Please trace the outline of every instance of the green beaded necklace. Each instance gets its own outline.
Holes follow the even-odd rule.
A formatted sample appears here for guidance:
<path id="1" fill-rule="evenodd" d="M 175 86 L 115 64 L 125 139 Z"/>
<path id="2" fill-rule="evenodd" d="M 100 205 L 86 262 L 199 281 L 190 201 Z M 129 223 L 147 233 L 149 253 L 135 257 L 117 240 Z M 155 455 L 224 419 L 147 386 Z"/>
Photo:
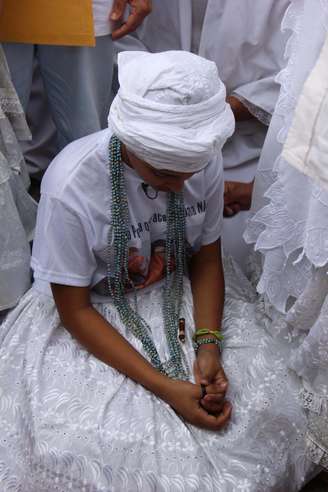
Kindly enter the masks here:
<path id="1" fill-rule="evenodd" d="M 182 349 L 178 339 L 178 326 L 183 296 L 183 278 L 185 270 L 185 211 L 183 193 L 168 192 L 167 217 L 166 260 L 166 273 L 162 309 L 164 321 L 164 328 L 170 356 L 168 361 L 162 362 L 151 336 L 151 328 L 146 322 L 129 303 L 125 294 L 125 287 L 129 284 L 134 290 L 136 300 L 136 291 L 128 273 L 128 230 L 129 218 L 128 203 L 125 185 L 124 174 L 122 170 L 121 143 L 115 135 L 110 138 L 109 149 L 109 172 L 112 196 L 111 207 L 111 227 L 109 232 L 107 258 L 110 258 L 110 253 L 114 247 L 115 260 L 112 272 L 109 260 L 107 264 L 107 279 L 109 291 L 123 323 L 141 343 L 153 366 L 163 373 L 175 379 L 187 379 L 187 367 Z M 172 264 L 173 257 L 175 261 L 175 270 Z"/>

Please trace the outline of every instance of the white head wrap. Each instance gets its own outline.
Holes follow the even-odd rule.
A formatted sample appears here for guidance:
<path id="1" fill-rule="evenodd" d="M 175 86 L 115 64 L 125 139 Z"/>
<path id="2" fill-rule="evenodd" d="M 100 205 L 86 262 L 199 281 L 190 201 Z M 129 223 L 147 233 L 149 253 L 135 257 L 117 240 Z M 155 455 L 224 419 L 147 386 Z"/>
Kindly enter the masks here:
<path id="1" fill-rule="evenodd" d="M 220 151 L 226 140 L 234 132 L 234 118 L 229 105 L 227 104 L 225 87 L 219 78 L 215 63 L 185 51 L 171 51 L 159 53 L 134 52 L 119 53 L 118 61 L 120 89 L 111 106 L 109 118 L 113 131 L 132 153 L 155 168 L 186 172 L 196 172 L 204 168 L 212 157 Z"/>

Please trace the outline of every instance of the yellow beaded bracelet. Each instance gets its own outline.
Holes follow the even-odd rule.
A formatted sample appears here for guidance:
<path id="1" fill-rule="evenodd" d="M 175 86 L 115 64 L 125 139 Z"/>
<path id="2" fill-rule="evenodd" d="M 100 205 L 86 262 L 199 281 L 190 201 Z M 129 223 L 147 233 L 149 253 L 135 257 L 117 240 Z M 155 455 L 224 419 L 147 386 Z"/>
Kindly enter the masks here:
<path id="1" fill-rule="evenodd" d="M 193 336 L 193 340 L 196 341 L 197 339 L 197 337 L 205 335 L 211 335 L 220 341 L 224 340 L 224 336 L 218 331 L 214 331 L 206 329 L 198 329 L 194 334 Z"/>

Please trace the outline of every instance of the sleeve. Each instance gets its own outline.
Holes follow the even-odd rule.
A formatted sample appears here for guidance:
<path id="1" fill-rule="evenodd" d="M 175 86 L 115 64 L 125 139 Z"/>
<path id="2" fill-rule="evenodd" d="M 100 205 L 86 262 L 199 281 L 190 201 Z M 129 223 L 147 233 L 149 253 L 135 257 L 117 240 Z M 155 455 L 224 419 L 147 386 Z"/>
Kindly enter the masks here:
<path id="1" fill-rule="evenodd" d="M 92 278 L 97 266 L 96 259 L 93 252 L 92 239 L 94 235 L 88 220 L 80 215 L 56 198 L 43 194 L 39 205 L 34 243 L 33 247 L 31 264 L 34 271 L 34 277 L 48 282 L 81 287 L 90 285 Z"/>
<path id="2" fill-rule="evenodd" d="M 222 235 L 223 223 L 224 190 L 223 168 L 222 154 L 221 153 L 209 163 L 205 170 L 205 181 L 206 191 L 205 189 L 206 205 L 205 220 L 203 225 L 202 238 L 202 245 L 207 245 L 219 239 Z"/>
<path id="3" fill-rule="evenodd" d="M 270 116 L 273 114 L 280 90 L 280 84 L 277 79 L 278 74 L 286 66 L 285 52 L 289 34 L 286 30 L 282 31 L 280 26 L 290 2 L 287 0 L 269 0 L 263 8 L 263 14 L 254 25 L 254 31 L 258 27 L 260 33 L 256 44 L 244 46 L 245 52 L 243 55 L 246 70 L 251 70 L 254 75 L 253 79 L 234 88 L 232 95 L 236 96 L 247 108 L 252 114 L 264 124 L 269 124 Z"/>
<path id="4" fill-rule="evenodd" d="M 114 43 L 115 51 L 118 53 L 125 51 L 148 51 L 147 47 L 143 42 L 138 35 L 139 32 L 138 29 L 136 31 L 121 38 Z"/>
<path id="5" fill-rule="evenodd" d="M 280 86 L 275 80 L 277 73 L 272 76 L 264 78 L 263 79 L 248 83 L 237 88 L 233 91 L 232 95 L 239 99 L 252 115 L 264 124 L 268 126 L 276 104 L 279 94 Z"/>

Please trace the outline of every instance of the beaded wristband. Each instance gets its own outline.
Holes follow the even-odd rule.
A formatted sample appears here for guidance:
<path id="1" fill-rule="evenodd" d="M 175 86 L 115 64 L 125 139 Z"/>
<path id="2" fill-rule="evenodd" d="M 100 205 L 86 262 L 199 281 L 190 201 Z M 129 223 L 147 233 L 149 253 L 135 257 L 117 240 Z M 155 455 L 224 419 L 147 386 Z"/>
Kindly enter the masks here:
<path id="1" fill-rule="evenodd" d="M 193 340 L 196 341 L 197 339 L 197 337 L 205 335 L 211 335 L 215 337 L 215 339 L 219 340 L 220 341 L 224 340 L 224 336 L 217 330 L 214 331 L 206 329 L 199 329 L 194 333 L 193 338 Z"/>
<path id="2" fill-rule="evenodd" d="M 214 344 L 218 346 L 221 353 L 222 351 L 222 343 L 220 340 L 213 338 L 203 338 L 199 340 L 193 340 L 193 347 L 197 355 L 198 349 L 199 349 L 201 345 L 210 344 Z"/>

